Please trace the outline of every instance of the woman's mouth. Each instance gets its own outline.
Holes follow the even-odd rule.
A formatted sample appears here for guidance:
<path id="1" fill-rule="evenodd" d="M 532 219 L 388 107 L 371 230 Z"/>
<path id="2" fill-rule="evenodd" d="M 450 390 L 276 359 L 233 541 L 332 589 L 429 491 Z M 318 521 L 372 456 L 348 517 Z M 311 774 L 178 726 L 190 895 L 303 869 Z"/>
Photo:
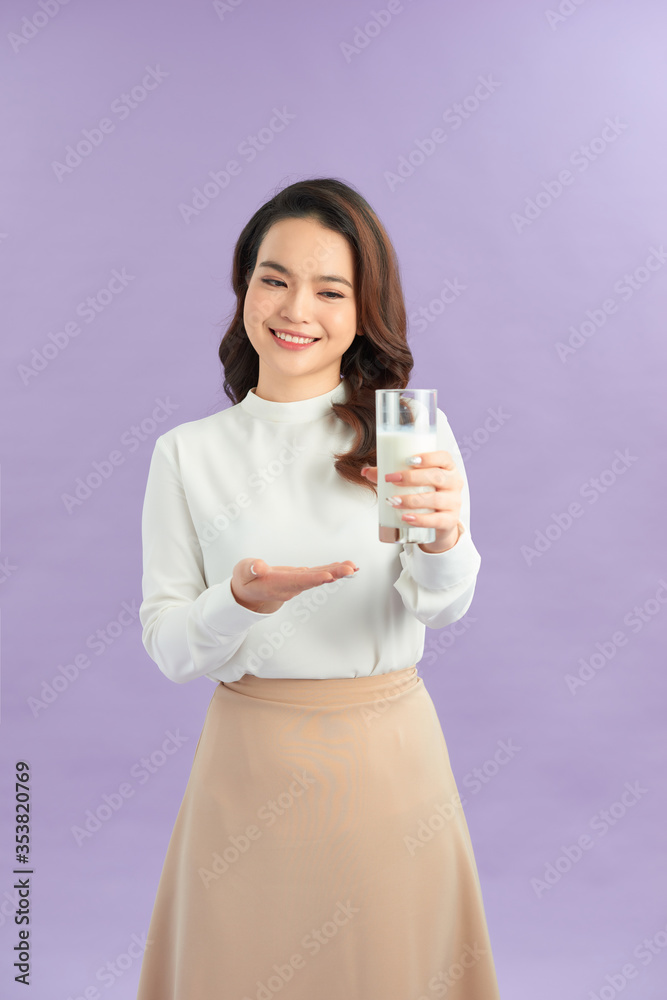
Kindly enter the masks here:
<path id="1" fill-rule="evenodd" d="M 294 337 L 291 335 L 281 333 L 279 336 L 273 329 L 269 328 L 272 334 L 273 338 L 280 347 L 290 350 L 303 350 L 317 342 L 321 338 L 308 338 Z"/>

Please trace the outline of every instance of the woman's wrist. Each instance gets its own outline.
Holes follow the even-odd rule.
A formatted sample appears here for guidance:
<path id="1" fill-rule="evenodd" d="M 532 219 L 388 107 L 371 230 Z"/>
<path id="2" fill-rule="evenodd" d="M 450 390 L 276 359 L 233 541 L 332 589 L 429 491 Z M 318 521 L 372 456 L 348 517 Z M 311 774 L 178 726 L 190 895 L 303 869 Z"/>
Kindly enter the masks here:
<path id="1" fill-rule="evenodd" d="M 436 537 L 435 541 L 431 543 L 427 543 L 419 544 L 419 548 L 423 551 L 428 553 L 437 554 L 448 551 L 455 546 L 465 529 L 462 523 L 459 521 L 453 530 L 444 539 Z"/>
<path id="2" fill-rule="evenodd" d="M 241 606 L 256 613 L 265 614 L 272 613 L 280 608 L 284 602 L 251 602 L 240 599 L 234 590 L 233 579 L 230 583 L 230 588 L 232 595 L 237 603 Z"/>

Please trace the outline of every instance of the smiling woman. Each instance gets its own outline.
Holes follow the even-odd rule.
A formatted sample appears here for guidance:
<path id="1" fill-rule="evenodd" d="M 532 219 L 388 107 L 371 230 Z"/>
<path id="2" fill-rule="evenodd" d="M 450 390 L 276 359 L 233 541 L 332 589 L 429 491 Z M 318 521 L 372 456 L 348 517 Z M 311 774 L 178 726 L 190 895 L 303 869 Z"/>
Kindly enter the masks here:
<path id="1" fill-rule="evenodd" d="M 344 379 L 347 396 L 332 400 L 333 411 L 353 435 L 352 447 L 334 455 L 334 469 L 340 476 L 376 495 L 376 486 L 361 473 L 361 468 L 375 464 L 375 389 L 407 387 L 414 360 L 407 342 L 407 320 L 396 253 L 379 218 L 358 191 L 335 179 L 320 178 L 288 186 L 258 210 L 245 226 L 237 241 L 232 268 L 232 285 L 237 297 L 237 308 L 221 340 L 218 353 L 224 369 L 223 391 L 236 404 L 250 393 L 283 402 L 327 392 Z M 274 336 L 273 329 L 316 340 L 305 348 L 284 347 L 291 341 Z M 267 378 L 272 380 L 272 396 L 268 395 Z"/>
<path id="2" fill-rule="evenodd" d="M 354 290 L 354 261 L 348 241 L 341 234 L 329 231 L 313 218 L 287 218 L 274 224 L 263 239 L 258 252 L 260 260 L 249 278 L 244 310 L 244 323 L 248 338 L 260 360 L 256 395 L 268 399 L 269 384 L 274 398 L 284 401 L 317 395 L 337 385 L 340 379 L 340 359 L 357 334 L 357 311 Z M 282 357 L 285 351 L 305 355 L 298 362 Z M 317 351 L 309 349 L 315 344 L 319 345 Z"/>
<path id="3" fill-rule="evenodd" d="M 404 470 L 404 485 L 429 486 L 433 492 L 402 493 L 403 518 L 428 519 L 436 528 L 436 547 L 383 544 L 378 538 L 375 396 L 377 388 L 406 388 L 413 362 L 395 252 L 377 216 L 357 191 L 337 179 L 319 178 L 287 186 L 254 214 L 236 242 L 232 273 L 237 308 L 218 348 L 231 407 L 175 427 L 158 437 L 152 457 L 142 519 L 144 566 L 141 618 L 144 646 L 165 675 L 178 684 L 205 677 L 216 683 L 164 863 L 148 934 L 137 1000 L 246 1000 L 279 994 L 287 1000 L 405 1000 L 445 990 L 449 1000 L 498 1000 L 498 990 L 471 840 L 436 710 L 417 670 L 426 631 L 457 622 L 471 605 L 481 559 L 471 539 L 468 487 L 461 455 L 444 413 L 438 410 L 437 450 L 423 452 L 418 468 Z"/>

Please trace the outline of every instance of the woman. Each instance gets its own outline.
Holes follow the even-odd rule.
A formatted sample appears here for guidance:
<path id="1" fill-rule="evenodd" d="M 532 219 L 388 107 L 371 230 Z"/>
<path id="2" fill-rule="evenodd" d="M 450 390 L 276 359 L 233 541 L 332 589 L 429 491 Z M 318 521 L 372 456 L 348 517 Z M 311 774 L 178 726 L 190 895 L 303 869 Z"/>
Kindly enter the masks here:
<path id="1" fill-rule="evenodd" d="M 375 389 L 407 387 L 413 361 L 406 339 L 406 317 L 395 252 L 377 216 L 357 191 L 335 179 L 312 179 L 289 185 L 260 208 L 246 225 L 235 246 L 232 280 L 238 306 L 219 348 L 230 408 L 174 427 L 157 439 L 149 471 L 142 521 L 144 556 L 142 622 L 144 647 L 167 677 L 180 684 L 204 675 L 216 683 L 162 870 L 142 964 L 138 1000 L 346 1000 L 413 1000 L 445 995 L 449 1000 L 497 1000 L 498 991 L 475 859 L 440 723 L 416 666 L 424 650 L 425 627 L 439 628 L 459 620 L 471 605 L 481 559 L 470 537 L 469 490 L 459 450 L 444 412 L 438 411 L 438 450 L 421 454 L 413 469 L 389 477 L 405 485 L 430 486 L 433 491 L 402 497 L 403 519 L 437 531 L 433 544 L 388 544 L 378 541 Z M 409 509 L 427 506 L 432 513 L 412 515 Z"/>

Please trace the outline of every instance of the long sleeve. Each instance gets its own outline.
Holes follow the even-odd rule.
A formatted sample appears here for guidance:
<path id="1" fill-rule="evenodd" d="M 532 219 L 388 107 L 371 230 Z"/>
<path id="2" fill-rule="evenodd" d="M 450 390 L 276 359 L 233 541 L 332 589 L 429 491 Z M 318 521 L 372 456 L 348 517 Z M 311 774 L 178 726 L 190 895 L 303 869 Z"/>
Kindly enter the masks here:
<path id="1" fill-rule="evenodd" d="M 428 627 L 437 629 L 453 623 L 463 617 L 472 602 L 482 558 L 474 545 L 470 532 L 470 491 L 462 455 L 445 414 L 438 408 L 438 449 L 449 451 L 464 481 L 460 518 L 464 529 L 455 545 L 443 553 L 424 552 L 416 542 L 403 543 L 399 556 L 403 569 L 394 586 L 401 596 L 404 606 L 421 622 Z"/>
<path id="2" fill-rule="evenodd" d="M 228 661 L 234 655 L 254 624 L 272 616 L 247 609 L 237 603 L 231 591 L 231 576 L 207 588 L 202 554 L 193 523 L 178 468 L 165 443 L 163 435 L 156 440 L 149 470 L 142 515 L 143 572 L 142 581 L 143 600 L 139 612 L 144 647 L 163 673 L 173 682 L 182 683 L 208 674 Z"/>

